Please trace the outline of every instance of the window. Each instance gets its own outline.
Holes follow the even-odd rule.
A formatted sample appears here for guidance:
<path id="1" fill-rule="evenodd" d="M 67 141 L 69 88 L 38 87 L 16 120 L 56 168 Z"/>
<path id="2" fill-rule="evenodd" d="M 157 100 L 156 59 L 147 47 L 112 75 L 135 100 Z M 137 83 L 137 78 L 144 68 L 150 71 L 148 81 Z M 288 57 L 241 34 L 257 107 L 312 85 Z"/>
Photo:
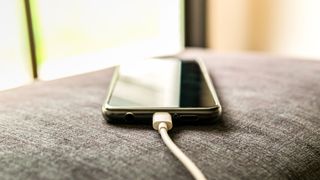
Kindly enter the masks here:
<path id="1" fill-rule="evenodd" d="M 53 79 L 104 68 L 125 61 L 130 61 L 136 58 L 141 58 L 153 56 L 173 54 L 177 52 L 183 48 L 183 0 L 177 0 L 70 0 L 51 0 L 47 1 L 35 0 L 29 0 L 30 4 L 31 20 L 33 32 L 33 40 L 35 49 L 36 65 L 38 72 L 38 78 L 44 80 Z M 19 47 L 22 52 L 18 53 L 21 58 L 15 64 L 25 64 L 25 74 L 18 76 L 31 78 L 29 46 Z M 13 33 L 14 31 L 23 32 L 21 36 L 11 35 L 16 37 L 20 42 L 25 41 L 27 32 L 26 32 L 24 17 L 16 21 L 16 25 L 8 28 L 8 32 Z M 11 17 L 16 18 L 18 14 L 24 15 L 24 7 L 10 11 L 6 8 L 11 15 L 1 15 L 0 19 L 6 17 Z M 0 54 L 0 63 L 8 65 L 10 61 L 3 58 Z M 15 0 L 14 2 L 20 6 L 24 5 L 21 1 Z M 0 52 L 7 50 L 0 44 Z M 5 31 L 0 30 L 0 37 L 5 34 Z M 0 0 L 0 2 L 11 3 L 12 1 Z M 1 71 L 0 76 L 4 78 L 4 73 Z M 1 13 L 4 7 L 0 5 Z M 23 43 L 17 43 L 17 47 Z M 8 57 L 7 59 L 13 59 L 12 57 Z M 18 70 L 16 66 L 13 69 Z"/>
<path id="2" fill-rule="evenodd" d="M 26 25 L 24 10 L 23 1 L 19 0 L 0 0 L 0 22 L 1 26 L 0 31 L 0 90 L 19 86 L 19 85 L 28 83 L 32 81 L 31 67 L 28 43 L 28 39 Z"/>

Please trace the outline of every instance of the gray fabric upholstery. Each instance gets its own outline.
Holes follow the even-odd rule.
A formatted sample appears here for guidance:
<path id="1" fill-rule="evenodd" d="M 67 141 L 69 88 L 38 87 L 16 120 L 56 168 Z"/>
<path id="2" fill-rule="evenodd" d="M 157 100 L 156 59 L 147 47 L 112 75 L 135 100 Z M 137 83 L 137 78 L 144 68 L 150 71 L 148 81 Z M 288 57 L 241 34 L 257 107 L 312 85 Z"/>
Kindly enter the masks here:
<path id="1" fill-rule="evenodd" d="M 203 171 L 208 179 L 316 179 L 320 177 L 320 62 L 278 58 L 261 55 L 221 55 L 201 50 L 192 50 L 181 53 L 181 57 L 201 57 L 205 62 L 211 74 L 223 108 L 223 115 L 220 122 L 213 125 L 183 126 L 175 127 L 170 133 L 177 144 Z M 151 126 L 141 125 L 126 125 L 118 126 L 107 124 L 102 117 L 100 109 L 111 77 L 111 70 L 105 70 L 49 82 L 38 82 L 34 84 L 0 93 L 0 179 L 193 179 L 163 144 L 158 134 Z"/>

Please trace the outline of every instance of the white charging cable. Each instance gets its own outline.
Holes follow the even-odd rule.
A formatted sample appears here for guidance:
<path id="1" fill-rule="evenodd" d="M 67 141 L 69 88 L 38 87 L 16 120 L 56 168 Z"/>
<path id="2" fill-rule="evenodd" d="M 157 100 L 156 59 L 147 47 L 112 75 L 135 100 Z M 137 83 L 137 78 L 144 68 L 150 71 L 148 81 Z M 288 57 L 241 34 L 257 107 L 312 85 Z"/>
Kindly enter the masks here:
<path id="1" fill-rule="evenodd" d="M 199 168 L 179 149 L 171 139 L 167 132 L 168 130 L 172 129 L 173 125 L 172 124 L 172 119 L 170 114 L 166 112 L 157 112 L 153 114 L 153 128 L 159 132 L 161 136 L 163 141 L 170 150 L 181 162 L 188 170 L 196 180 L 206 180 L 205 176 L 203 174 Z"/>

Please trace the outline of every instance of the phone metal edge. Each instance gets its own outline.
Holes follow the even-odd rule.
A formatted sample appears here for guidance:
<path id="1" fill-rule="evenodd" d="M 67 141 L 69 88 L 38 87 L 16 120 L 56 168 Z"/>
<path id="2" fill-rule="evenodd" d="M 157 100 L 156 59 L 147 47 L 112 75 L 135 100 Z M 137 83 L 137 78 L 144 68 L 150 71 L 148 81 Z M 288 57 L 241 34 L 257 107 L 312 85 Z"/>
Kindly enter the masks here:
<path id="1" fill-rule="evenodd" d="M 216 104 L 215 106 L 207 107 L 199 107 L 201 108 L 193 107 L 184 108 L 178 107 L 169 107 L 171 108 L 165 107 L 130 107 L 123 106 L 121 107 L 116 107 L 109 105 L 109 103 L 113 90 L 114 92 L 114 87 L 119 76 L 119 71 L 120 65 L 114 66 L 115 70 L 114 70 L 112 79 L 108 88 L 107 93 L 106 99 L 102 106 L 102 112 L 105 117 L 107 115 L 107 111 L 136 111 L 147 112 L 156 110 L 169 111 L 181 111 L 186 112 L 190 111 L 205 112 L 214 110 L 218 110 L 218 116 L 221 116 L 222 112 L 222 108 L 212 82 L 206 67 L 203 61 L 199 58 L 195 59 L 192 60 L 194 60 L 198 63 L 203 75 L 206 82 L 212 95 L 213 95 Z"/>

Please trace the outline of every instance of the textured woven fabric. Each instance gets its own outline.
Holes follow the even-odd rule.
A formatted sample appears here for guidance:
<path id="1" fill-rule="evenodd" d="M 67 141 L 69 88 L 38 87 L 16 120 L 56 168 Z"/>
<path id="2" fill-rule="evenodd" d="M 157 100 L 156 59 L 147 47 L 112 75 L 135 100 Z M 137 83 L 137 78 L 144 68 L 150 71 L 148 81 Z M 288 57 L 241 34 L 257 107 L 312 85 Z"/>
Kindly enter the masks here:
<path id="1" fill-rule="evenodd" d="M 181 57 L 202 57 L 211 74 L 223 108 L 223 115 L 221 121 L 213 125 L 183 126 L 175 127 L 170 133 L 177 144 L 203 171 L 208 179 L 316 179 L 320 177 L 320 62 L 278 58 L 261 55 L 220 55 L 207 51 L 200 50 L 182 52 Z M 38 82 L 34 84 L 0 93 L 0 179 L 192 179 L 192 177 L 163 144 L 158 134 L 151 126 L 141 125 L 123 125 L 119 126 L 107 124 L 102 117 L 100 108 L 103 103 L 112 72 L 108 69 L 101 71 L 48 82 Z"/>

